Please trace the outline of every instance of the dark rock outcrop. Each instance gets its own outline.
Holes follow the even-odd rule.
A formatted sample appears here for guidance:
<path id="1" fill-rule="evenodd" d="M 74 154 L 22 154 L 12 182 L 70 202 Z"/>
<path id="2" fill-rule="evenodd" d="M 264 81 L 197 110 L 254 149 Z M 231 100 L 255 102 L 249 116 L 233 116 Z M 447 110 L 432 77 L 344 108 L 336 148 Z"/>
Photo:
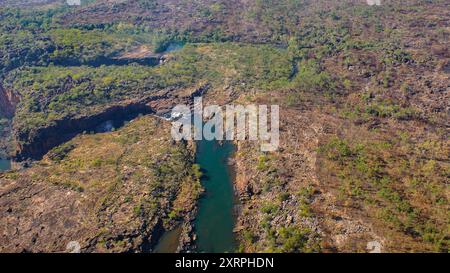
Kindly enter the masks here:
<path id="1" fill-rule="evenodd" d="M 153 109 L 145 104 L 145 102 L 136 102 L 125 105 L 121 105 L 111 106 L 101 113 L 72 119 L 68 118 L 56 121 L 54 125 L 37 129 L 31 139 L 28 139 L 28 135 L 18 133 L 14 136 L 16 140 L 27 140 L 24 142 L 18 142 L 16 150 L 16 159 L 20 161 L 27 159 L 40 159 L 51 149 L 69 140 L 79 133 L 92 131 L 100 124 L 109 120 L 130 120 L 136 117 L 140 114 L 147 114 L 154 113 Z"/>
<path id="2" fill-rule="evenodd" d="M 110 106 L 95 114 L 77 117 L 70 117 L 60 120 L 56 120 L 52 125 L 36 129 L 33 133 L 14 130 L 14 137 L 16 144 L 16 152 L 15 157 L 17 161 L 21 161 L 29 159 L 39 160 L 51 149 L 69 140 L 79 133 L 94 131 L 97 126 L 109 120 L 122 121 L 128 121 L 140 115 L 153 114 L 160 116 L 166 116 L 176 104 L 192 104 L 193 97 L 202 95 L 209 87 L 209 85 L 204 85 L 192 90 L 184 90 L 180 91 L 174 90 L 164 90 L 151 96 L 146 97 L 138 100 L 123 102 L 119 104 Z"/>

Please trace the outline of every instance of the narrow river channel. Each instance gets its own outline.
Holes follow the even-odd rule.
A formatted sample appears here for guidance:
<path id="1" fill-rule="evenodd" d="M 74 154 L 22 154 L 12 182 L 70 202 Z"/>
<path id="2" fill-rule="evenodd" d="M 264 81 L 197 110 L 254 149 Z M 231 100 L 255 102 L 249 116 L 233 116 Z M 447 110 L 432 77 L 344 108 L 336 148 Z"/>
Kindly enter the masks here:
<path id="1" fill-rule="evenodd" d="M 211 141 L 203 140 L 197 142 L 197 146 L 196 163 L 200 165 L 203 173 L 202 184 L 206 191 L 205 195 L 199 200 L 199 208 L 195 224 L 195 228 L 197 236 L 197 252 L 216 253 L 234 252 L 236 245 L 233 230 L 235 223 L 234 211 L 235 197 L 233 187 L 233 174 L 232 169 L 228 162 L 234 151 L 234 145 L 230 142 L 225 142 L 221 145 L 216 141 Z"/>

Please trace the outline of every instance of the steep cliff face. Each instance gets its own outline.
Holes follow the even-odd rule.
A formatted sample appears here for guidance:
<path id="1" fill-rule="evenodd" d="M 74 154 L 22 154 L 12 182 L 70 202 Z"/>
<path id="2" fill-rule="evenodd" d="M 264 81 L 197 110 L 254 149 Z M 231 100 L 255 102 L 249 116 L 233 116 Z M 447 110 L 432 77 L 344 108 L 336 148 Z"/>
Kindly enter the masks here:
<path id="1" fill-rule="evenodd" d="M 103 134 L 78 136 L 69 142 L 51 151 L 48 156 L 33 166 L 21 171 L 12 171 L 0 174 L 0 206 L 5 209 L 0 210 L 0 252 L 71 252 L 78 246 L 81 252 L 151 252 L 163 232 L 177 226 L 189 223 L 201 188 L 198 177 L 193 173 L 194 149 L 189 143 L 174 142 L 170 136 L 170 122 L 146 115 L 137 119 L 116 131 Z M 170 217 L 172 212 L 176 212 L 176 217 Z"/>
<path id="2" fill-rule="evenodd" d="M 3 116 L 3 117 L 12 118 L 14 114 L 16 106 L 19 101 L 19 96 L 12 90 L 3 88 L 3 87 L 0 83 L 0 117 Z"/>
<path id="3" fill-rule="evenodd" d="M 133 119 L 139 115 L 152 114 L 162 116 L 166 116 L 176 104 L 192 104 L 194 96 L 199 96 L 205 92 L 209 87 L 209 85 L 203 85 L 197 88 L 182 90 L 177 90 L 169 89 L 156 93 L 149 97 L 123 102 L 117 105 L 111 105 L 97 111 L 93 114 L 76 117 L 70 117 L 60 120 L 56 120 L 52 125 L 35 129 L 33 132 L 27 131 L 22 131 L 17 127 L 13 129 L 13 137 L 15 144 L 15 156 L 18 161 L 29 159 L 39 160 L 51 149 L 71 139 L 79 133 L 94 131 L 97 126 L 107 121 L 111 120 L 124 122 Z"/>
<path id="4" fill-rule="evenodd" d="M 140 114 L 148 114 L 154 112 L 152 108 L 141 102 L 140 102 L 123 105 L 113 106 L 100 113 L 88 116 L 79 117 L 74 119 L 70 118 L 56 121 L 54 125 L 46 127 L 39 128 L 34 132 L 32 136 L 26 133 L 19 131 L 14 131 L 14 138 L 16 142 L 16 157 L 19 161 L 26 159 L 39 159 L 46 154 L 47 151 L 69 140 L 79 133 L 92 131 L 100 124 L 109 120 L 128 120 L 138 116 Z"/>

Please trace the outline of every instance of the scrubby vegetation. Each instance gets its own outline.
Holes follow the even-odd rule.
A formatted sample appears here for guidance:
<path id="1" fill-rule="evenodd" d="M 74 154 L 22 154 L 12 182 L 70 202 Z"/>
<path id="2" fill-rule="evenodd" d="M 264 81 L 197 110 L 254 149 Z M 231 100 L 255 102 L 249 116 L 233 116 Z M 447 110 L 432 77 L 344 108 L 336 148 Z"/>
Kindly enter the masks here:
<path id="1" fill-rule="evenodd" d="M 162 228 L 170 229 L 189 219 L 202 189 L 200 183 L 198 169 L 193 163 L 193 150 L 184 143 L 172 143 L 170 137 L 170 124 L 161 122 L 151 117 L 142 117 L 112 133 L 100 135 L 81 135 L 69 142 L 52 150 L 44 160 L 35 163 L 33 167 L 21 172 L 15 171 L 0 175 L 1 183 L 20 183 L 19 195 L 9 195 L 10 201 L 20 197 L 20 193 L 32 187 L 38 192 L 25 202 L 13 202 L 23 211 L 31 210 L 37 206 L 47 207 L 55 216 L 51 218 L 53 228 L 50 234 L 40 232 L 40 240 L 29 248 L 37 251 L 52 250 L 64 251 L 66 242 L 56 235 L 63 231 L 66 235 L 78 240 L 85 251 L 107 252 L 148 251 L 156 244 L 155 232 Z M 25 221 L 39 222 L 43 225 L 47 225 L 46 218 L 28 217 L 24 211 L 19 228 L 20 236 L 14 236 L 14 240 L 21 241 L 28 236 L 29 229 L 22 229 L 20 225 Z M 3 241 L 0 249 L 14 251 L 16 246 Z M 67 232 L 65 225 L 72 222 L 78 223 Z M 68 213 L 72 208 L 76 206 L 76 213 Z M 146 240 L 155 240 L 146 247 Z M 163 223 L 164 227 L 159 227 L 157 223 Z M 54 198 L 47 204 L 48 198 Z"/>
<path id="2" fill-rule="evenodd" d="M 89 66 L 73 67 L 59 66 L 33 67 L 10 73 L 5 81 L 5 86 L 15 90 L 20 90 L 21 101 L 16 112 L 15 128 L 20 131 L 19 135 L 27 136 L 24 140 L 30 139 L 30 133 L 35 129 L 51 125 L 53 121 L 84 114 L 92 114 L 100 111 L 104 106 L 130 99 L 136 99 L 150 94 L 155 91 L 169 87 L 182 88 L 193 86 L 206 81 L 218 88 L 227 85 L 232 88 L 243 89 L 269 90 L 290 84 L 289 77 L 291 73 L 291 66 L 286 51 L 267 46 L 257 46 L 227 43 L 218 45 L 187 45 L 180 51 L 173 53 L 173 60 L 163 66 L 151 67 L 138 65 L 89 67 Z"/>
<path id="3" fill-rule="evenodd" d="M 320 152 L 326 160 L 322 163 L 326 173 L 334 173 L 339 183 L 338 189 L 341 200 L 349 206 L 355 203 L 364 208 L 369 217 L 380 220 L 380 225 L 387 225 L 397 232 L 401 232 L 412 238 L 418 237 L 434 251 L 444 252 L 448 251 L 449 238 L 447 229 L 449 224 L 446 215 L 448 211 L 448 200 L 446 196 L 446 181 L 450 166 L 446 160 L 448 153 L 448 146 L 435 140 L 430 139 L 425 141 L 412 142 L 407 133 L 402 133 L 398 136 L 385 140 L 357 142 L 335 137 L 320 147 Z"/>
<path id="4" fill-rule="evenodd" d="M 39 128 L 52 126 L 59 121 L 102 113 L 109 106 L 139 100 L 160 91 L 180 92 L 206 85 L 210 87 L 204 99 L 215 102 L 279 104 L 283 110 L 281 152 L 260 153 L 250 146 L 240 144 L 237 156 L 238 170 L 248 175 L 239 178 L 243 208 L 238 235 L 242 251 L 302 252 L 315 251 L 366 251 L 363 240 L 382 238 L 387 251 L 448 251 L 448 119 L 448 85 L 449 61 L 448 0 L 408 1 L 408 6 L 391 0 L 380 6 L 369 6 L 363 1 L 331 1 L 258 0 L 252 1 L 168 0 L 108 1 L 86 1 L 82 7 L 71 7 L 51 1 L 37 9 L 16 8 L 25 1 L 7 1 L 0 9 L 0 77 L 2 88 L 14 91 L 20 98 L 13 120 L 0 119 L 0 158 L 10 143 L 26 144 L 32 142 Z M 126 179 L 143 184 L 151 180 L 146 196 L 121 195 L 137 217 L 148 217 L 159 210 L 162 197 L 171 200 L 164 209 L 164 225 L 181 220 L 187 209 L 184 205 L 199 196 L 200 186 L 187 183 L 202 176 L 199 167 L 192 164 L 183 148 L 175 147 L 159 152 L 171 155 L 170 159 L 149 157 L 136 158 L 110 143 L 122 155 L 95 153 L 86 148 L 94 157 L 86 158 L 77 154 L 80 143 L 71 143 L 54 148 L 33 179 L 47 178 L 55 185 L 85 193 L 104 183 L 88 179 L 74 169 L 89 173 L 101 170 L 108 174 L 108 195 L 97 205 L 103 209 L 114 205 L 114 193 Z M 121 132 L 105 138 L 119 146 L 137 146 L 143 139 L 130 132 L 124 138 Z M 106 141 L 95 136 L 83 136 L 75 141 L 91 143 Z M 131 173 L 121 171 L 123 159 L 135 167 Z M 174 44 L 184 46 L 176 51 L 168 52 Z M 10 142 L 11 121 L 15 140 Z M 19 173 L 9 173 L 8 177 L 19 177 Z M 111 243 L 106 240 L 99 245 Z"/>

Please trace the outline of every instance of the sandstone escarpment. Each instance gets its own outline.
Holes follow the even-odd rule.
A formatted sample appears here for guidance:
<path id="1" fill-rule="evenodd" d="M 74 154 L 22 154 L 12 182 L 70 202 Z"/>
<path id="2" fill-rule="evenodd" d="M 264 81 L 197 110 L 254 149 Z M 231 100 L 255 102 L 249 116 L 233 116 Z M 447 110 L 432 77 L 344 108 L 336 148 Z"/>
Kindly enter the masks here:
<path id="1" fill-rule="evenodd" d="M 0 175 L 0 222 L 0 252 L 71 252 L 79 245 L 81 252 L 151 252 L 164 231 L 189 222 L 201 189 L 198 178 L 191 170 L 194 156 L 192 147 L 186 143 L 174 143 L 170 136 L 170 123 L 150 116 L 146 116 L 135 120 L 119 130 L 111 133 L 92 135 L 82 135 L 50 152 L 48 156 L 24 171 L 11 171 Z M 178 200 L 183 200 L 182 205 Z"/>
<path id="2" fill-rule="evenodd" d="M 94 114 L 75 117 L 68 117 L 64 119 L 55 121 L 50 125 L 45 127 L 37 128 L 31 131 L 24 131 L 16 127 L 14 129 L 14 137 L 16 145 L 16 154 L 15 156 L 17 160 L 36 159 L 40 159 L 51 149 L 69 140 L 80 133 L 93 131 L 98 125 L 110 120 L 125 122 L 132 119 L 139 115 L 152 114 L 163 116 L 167 116 L 175 105 L 180 104 L 191 104 L 194 96 L 198 96 L 204 93 L 210 87 L 206 85 L 198 88 L 183 90 L 164 90 L 147 97 L 131 101 L 126 101 L 119 104 L 108 106 L 103 109 L 98 110 Z"/>
<path id="3" fill-rule="evenodd" d="M 40 159 L 52 148 L 57 146 L 71 139 L 76 135 L 85 131 L 89 132 L 90 131 L 100 124 L 109 120 L 128 119 L 136 117 L 140 114 L 145 114 L 154 113 L 154 111 L 144 103 L 137 102 L 139 103 L 133 103 L 109 107 L 104 111 L 97 114 L 75 118 L 68 118 L 55 121 L 53 125 L 46 127 L 39 128 L 30 135 L 29 132 L 22 132 L 19 130 L 15 131 L 14 137 L 17 142 L 16 151 L 16 156 L 17 160 L 32 159 Z"/>

